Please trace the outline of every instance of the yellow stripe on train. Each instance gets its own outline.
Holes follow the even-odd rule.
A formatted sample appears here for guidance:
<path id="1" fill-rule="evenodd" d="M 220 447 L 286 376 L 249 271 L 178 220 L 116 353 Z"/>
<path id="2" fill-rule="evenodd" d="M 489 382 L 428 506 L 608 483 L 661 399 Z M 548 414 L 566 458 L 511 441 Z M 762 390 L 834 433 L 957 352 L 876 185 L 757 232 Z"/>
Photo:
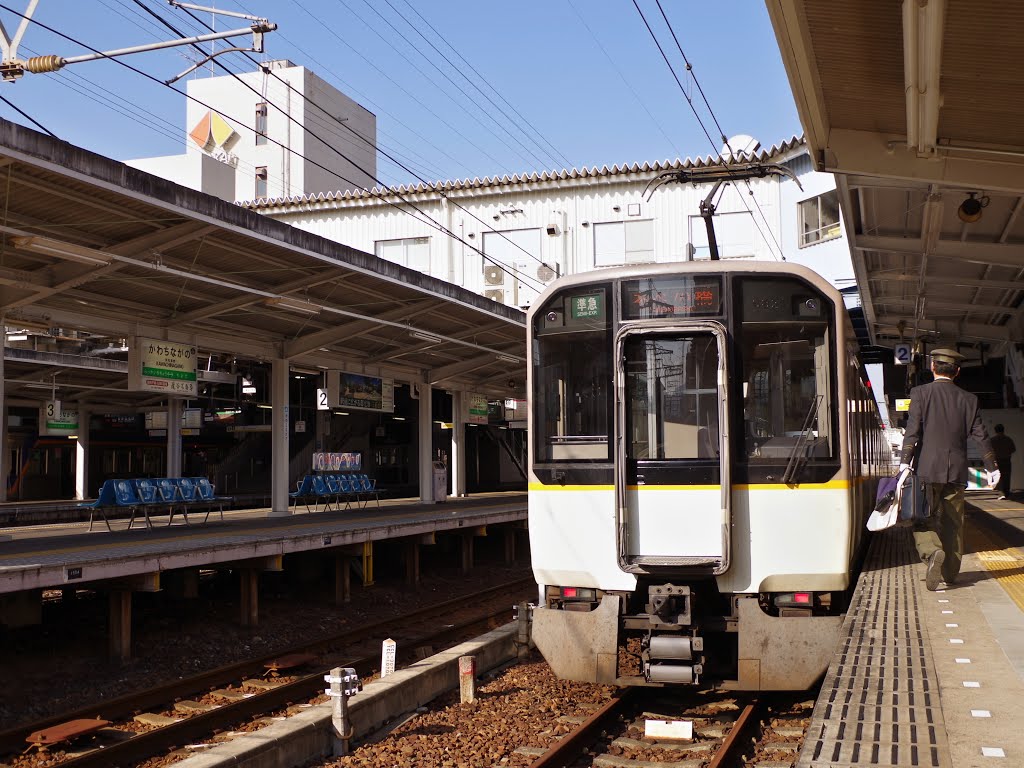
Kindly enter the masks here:
<path id="1" fill-rule="evenodd" d="M 775 484 L 738 484 L 731 486 L 733 491 L 768 490 L 807 490 L 814 489 L 818 490 L 827 489 L 831 490 L 848 489 L 853 485 L 863 481 L 862 478 L 852 482 L 848 480 L 833 480 L 823 483 L 802 483 L 796 486 L 789 486 L 781 483 Z M 613 491 L 615 486 L 606 484 L 584 485 L 549 485 L 541 483 L 529 483 L 528 491 Z M 626 488 L 631 491 L 694 491 L 719 490 L 721 485 L 630 485 Z"/>

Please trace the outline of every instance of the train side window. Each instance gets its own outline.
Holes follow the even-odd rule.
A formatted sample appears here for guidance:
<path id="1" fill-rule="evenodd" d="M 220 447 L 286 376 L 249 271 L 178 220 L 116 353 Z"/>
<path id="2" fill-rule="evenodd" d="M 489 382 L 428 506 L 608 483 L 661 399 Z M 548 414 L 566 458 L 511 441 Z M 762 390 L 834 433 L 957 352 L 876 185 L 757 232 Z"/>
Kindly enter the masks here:
<path id="1" fill-rule="evenodd" d="M 608 286 L 591 286 L 566 289 L 548 301 L 542 311 L 536 315 L 532 365 L 533 426 L 535 459 L 538 463 L 563 461 L 570 462 L 611 461 L 610 420 L 612 374 L 610 345 L 609 300 L 611 293 Z"/>
<path id="2" fill-rule="evenodd" d="M 803 446 L 803 455 L 811 459 L 832 458 L 835 450 L 835 422 L 831 368 L 833 315 L 830 301 L 804 282 L 788 278 L 764 278 L 744 277 L 737 280 L 736 358 L 739 363 L 744 426 L 744 458 L 750 462 L 786 462 L 798 444 Z"/>

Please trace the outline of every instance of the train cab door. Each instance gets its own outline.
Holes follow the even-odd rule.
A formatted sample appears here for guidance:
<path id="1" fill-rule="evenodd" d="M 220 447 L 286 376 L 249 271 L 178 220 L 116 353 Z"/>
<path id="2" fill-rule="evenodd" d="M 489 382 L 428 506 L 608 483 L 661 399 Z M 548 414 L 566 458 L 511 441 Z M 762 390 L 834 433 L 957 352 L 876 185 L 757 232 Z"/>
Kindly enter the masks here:
<path id="1" fill-rule="evenodd" d="M 616 336 L 617 383 L 616 432 L 617 455 L 616 472 L 620 566 L 631 572 L 668 573 L 694 569 L 707 573 L 723 573 L 729 566 L 731 505 L 728 423 L 726 330 L 719 322 L 697 322 L 625 326 Z"/>

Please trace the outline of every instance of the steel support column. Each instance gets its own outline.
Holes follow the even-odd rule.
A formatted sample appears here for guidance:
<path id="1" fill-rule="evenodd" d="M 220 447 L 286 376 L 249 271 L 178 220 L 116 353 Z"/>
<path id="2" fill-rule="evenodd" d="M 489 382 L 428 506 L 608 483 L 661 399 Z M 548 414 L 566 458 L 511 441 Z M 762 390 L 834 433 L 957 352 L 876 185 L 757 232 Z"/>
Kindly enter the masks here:
<path id="1" fill-rule="evenodd" d="M 290 427 L 289 400 L 289 362 L 284 359 L 274 359 L 271 366 L 272 392 L 272 460 L 271 483 L 271 509 L 270 516 L 285 516 L 290 513 L 288 501 L 289 481 L 289 431 Z"/>

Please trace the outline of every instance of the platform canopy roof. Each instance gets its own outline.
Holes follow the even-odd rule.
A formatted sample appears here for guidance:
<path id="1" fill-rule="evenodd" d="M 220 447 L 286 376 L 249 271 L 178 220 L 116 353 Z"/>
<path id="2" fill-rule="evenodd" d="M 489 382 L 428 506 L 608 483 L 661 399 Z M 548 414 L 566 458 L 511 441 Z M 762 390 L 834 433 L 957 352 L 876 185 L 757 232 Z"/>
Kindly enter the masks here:
<path id="1" fill-rule="evenodd" d="M 69 342 L 57 353 L 7 348 L 5 379 L 8 399 L 45 400 L 55 375 L 64 401 L 80 400 L 108 406 L 145 404 L 144 395 L 127 392 L 126 362 L 116 354 L 121 339 L 141 337 L 195 344 L 204 366 L 223 369 L 228 360 L 263 361 L 282 359 L 307 372 L 334 369 L 479 393 L 494 398 L 523 397 L 525 373 L 525 314 L 456 286 L 309 233 L 213 197 L 177 185 L 17 125 L 0 120 L 0 310 L 4 326 L 76 336 L 81 332 L 110 339 L 110 345 L 84 344 L 79 354 Z"/>
<path id="2" fill-rule="evenodd" d="M 837 174 L 840 202 L 870 334 L 875 343 L 890 346 L 897 341 L 921 342 L 921 348 L 958 345 L 967 357 L 1004 354 L 1007 344 L 1024 339 L 1024 73 L 1024 4 L 945 0 L 861 0 L 839 3 L 810 0 L 766 0 L 808 143 L 819 170 Z"/>

